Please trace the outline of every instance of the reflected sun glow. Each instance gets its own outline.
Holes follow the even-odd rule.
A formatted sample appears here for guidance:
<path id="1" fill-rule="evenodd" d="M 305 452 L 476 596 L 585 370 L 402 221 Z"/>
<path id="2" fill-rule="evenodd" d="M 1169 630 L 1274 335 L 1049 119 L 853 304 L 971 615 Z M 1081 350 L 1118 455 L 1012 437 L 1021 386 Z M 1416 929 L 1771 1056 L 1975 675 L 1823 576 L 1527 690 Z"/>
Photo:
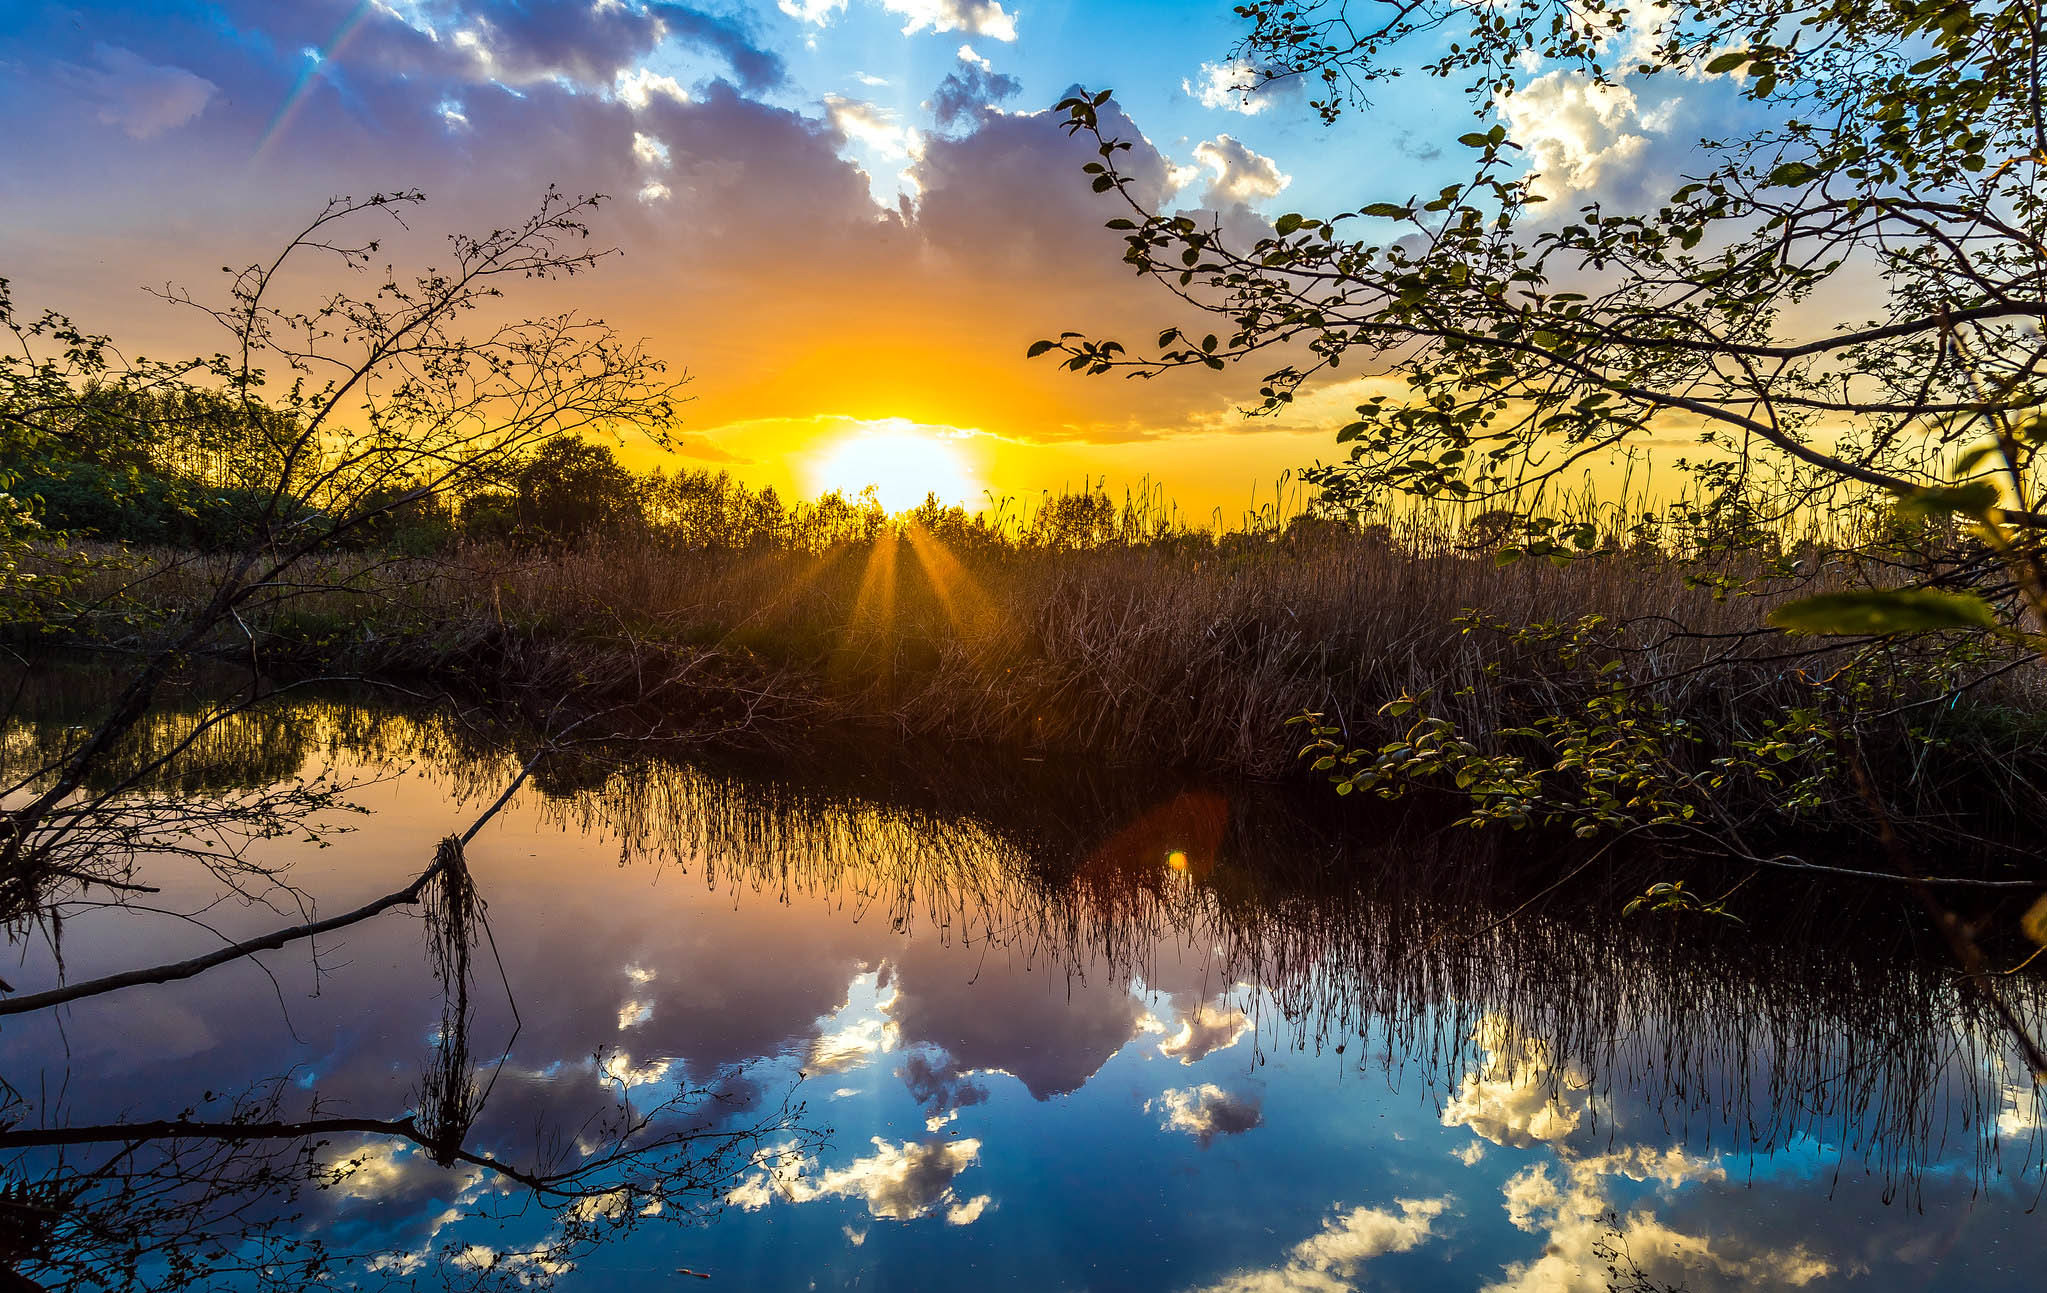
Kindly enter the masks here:
<path id="1" fill-rule="evenodd" d="M 872 484 L 882 505 L 891 512 L 914 508 L 933 493 L 945 504 L 967 504 L 977 489 L 971 468 L 953 440 L 899 420 L 870 424 L 830 444 L 813 460 L 812 485 L 816 491 L 837 490 L 852 498 Z"/>

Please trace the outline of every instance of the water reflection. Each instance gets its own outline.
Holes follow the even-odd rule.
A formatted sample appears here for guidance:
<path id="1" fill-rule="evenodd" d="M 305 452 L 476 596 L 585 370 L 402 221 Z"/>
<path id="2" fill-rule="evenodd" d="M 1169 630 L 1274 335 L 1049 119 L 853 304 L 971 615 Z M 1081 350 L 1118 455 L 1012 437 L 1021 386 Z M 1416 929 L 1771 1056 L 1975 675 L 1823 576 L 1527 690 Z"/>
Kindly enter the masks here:
<path id="1" fill-rule="evenodd" d="M 748 1287 L 1019 1287 L 1297 1289 L 1900 1287 L 2014 1280 L 2047 1250 L 2028 1212 L 2042 1181 L 2039 1097 L 1941 965 L 1913 958 L 1886 912 L 1787 891 L 1754 930 L 1614 921 L 1610 894 L 1554 900 L 1502 921 L 1538 884 L 1514 846 L 1416 831 L 1368 837 L 1262 791 L 1078 776 L 1055 765 L 839 761 L 825 770 L 709 769 L 616 752 L 554 759 L 467 851 L 477 897 L 384 916 L 317 946 L 7 1021 L 0 1066 L 14 1096 L 0 1242 L 16 1270 L 48 1288 L 657 1284 L 684 1268 Z M 266 790 L 294 777 L 330 776 L 367 812 L 325 843 L 273 841 L 293 887 L 339 909 L 399 884 L 521 764 L 520 747 L 443 712 L 404 713 L 330 697 L 219 725 L 164 784 L 187 796 Z M 20 992 L 74 979 L 203 951 L 215 934 L 149 911 L 72 908 L 61 935 L 18 942 Z M 271 927 L 277 913 L 245 900 L 221 905 L 217 879 L 172 857 L 143 861 L 159 910 L 197 914 L 227 938 Z M 48 755 L 66 740 L 63 697 L 4 733 L 9 763 Z M 131 739 L 138 764 L 189 736 L 192 716 L 167 713 Z M 2009 996 L 2032 1021 L 2047 1009 L 2038 979 L 2016 977 Z"/>

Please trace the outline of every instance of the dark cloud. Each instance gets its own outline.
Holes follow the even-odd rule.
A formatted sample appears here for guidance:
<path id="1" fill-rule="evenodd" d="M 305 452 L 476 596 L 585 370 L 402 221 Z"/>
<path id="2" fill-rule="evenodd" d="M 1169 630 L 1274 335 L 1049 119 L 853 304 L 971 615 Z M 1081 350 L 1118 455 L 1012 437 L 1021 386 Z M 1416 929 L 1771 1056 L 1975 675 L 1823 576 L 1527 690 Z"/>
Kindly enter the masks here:
<path id="1" fill-rule="evenodd" d="M 981 976 L 979 958 L 946 954 L 946 949 L 913 946 L 896 965 L 894 997 L 888 1009 L 906 1042 L 924 1042 L 945 1050 L 959 1070 L 998 1070 L 1018 1078 L 1035 1099 L 1044 1100 L 1076 1091 L 1140 1031 L 1144 1012 L 1126 984 L 1109 975 L 1092 983 L 1054 973 L 1012 975 L 997 979 Z"/>
<path id="2" fill-rule="evenodd" d="M 413 220 L 424 236 L 390 248 L 402 266 L 441 254 L 429 232 L 493 227 L 526 211 L 545 187 L 615 196 L 595 230 L 626 257 L 560 291 L 543 286 L 523 292 L 516 309 L 577 308 L 600 315 L 697 376 L 690 421 L 701 427 L 814 416 L 903 417 L 1047 439 L 1124 440 L 1175 428 L 1188 411 L 1227 408 L 1229 375 L 1192 374 L 1155 384 L 1083 382 L 1022 354 L 1031 341 L 1079 325 L 1132 340 L 1191 319 L 1150 283 L 1133 282 L 1106 220 L 1118 213 L 1118 195 L 1093 193 L 1081 168 L 1093 149 L 1065 132 L 1063 113 L 987 113 L 970 104 L 1009 94 L 1009 81 L 970 61 L 938 88 L 933 102 L 961 131 L 931 136 L 904 172 L 914 197 L 884 205 L 831 121 L 762 102 L 745 88 L 772 69 L 747 61 L 740 28 L 692 20 L 680 6 L 621 8 L 575 3 L 425 5 L 410 24 L 380 7 L 338 40 L 353 4 L 272 6 L 228 0 L 208 18 L 156 25 L 135 52 L 153 64 L 183 67 L 221 88 L 202 114 L 175 132 L 176 149 L 150 148 L 79 113 L 22 147 L 21 165 L 0 170 L 0 237 L 18 249 L 20 299 L 68 307 L 149 354 L 179 354 L 209 342 L 184 318 L 146 303 L 134 289 L 171 280 L 200 292 L 335 193 L 424 187 L 433 205 Z M 672 41 L 720 42 L 736 78 L 621 98 L 614 77 L 650 49 L 659 23 Z M 1111 100 L 1101 111 L 1106 128 L 1135 145 L 1119 156 L 1140 202 L 1170 200 L 1170 164 Z M 38 95 L 62 94 L 47 67 L 0 87 L 0 111 L 28 112 Z M 76 194 L 93 192 L 99 243 L 77 229 Z M 634 144 L 640 134 L 663 145 L 665 161 Z M 70 36 L 73 63 L 86 60 L 90 44 Z M 728 439 L 726 450 L 757 459 L 747 444 Z M 457 29 L 475 33 L 473 48 L 457 47 Z"/>
<path id="3" fill-rule="evenodd" d="M 934 1059 L 931 1053 L 921 1049 L 911 1052 L 897 1072 L 912 1098 L 922 1107 L 929 1118 L 942 1118 L 953 1111 L 985 1103 L 989 1096 L 988 1088 L 960 1072 L 949 1056 L 940 1051 Z"/>
<path id="4" fill-rule="evenodd" d="M 1021 82 L 1012 76 L 995 72 L 986 63 L 963 60 L 940 84 L 926 104 L 940 127 L 950 127 L 964 120 L 971 120 L 986 108 L 1015 96 L 1021 89 Z"/>
<path id="5" fill-rule="evenodd" d="M 465 3 L 431 4 L 423 12 L 453 60 L 466 62 L 476 77 L 520 85 L 562 77 L 587 87 L 609 86 L 618 73 L 645 59 L 667 39 L 720 56 L 747 88 L 765 88 L 783 81 L 785 72 L 779 56 L 761 47 L 741 21 L 680 4 L 592 3 L 588 0 L 469 0 Z"/>
<path id="6" fill-rule="evenodd" d="M 386 60 L 393 71 L 416 72 L 430 68 L 462 80 L 523 86 L 562 78 L 586 89 L 611 86 L 618 74 L 643 62 L 667 41 L 717 57 L 727 65 L 741 85 L 757 91 L 783 82 L 787 72 L 779 55 L 764 47 L 743 20 L 682 4 L 623 1 L 596 5 L 587 0 L 430 0 L 418 7 L 412 21 L 378 10 L 361 37 L 364 53 Z M 405 33 L 426 37 L 425 46 Z"/>
<path id="7" fill-rule="evenodd" d="M 769 88 L 786 81 L 786 68 L 780 55 L 758 46 L 752 32 L 738 20 L 676 5 L 661 5 L 660 9 L 673 35 L 684 41 L 717 53 L 729 64 L 742 87 L 757 90 Z"/>

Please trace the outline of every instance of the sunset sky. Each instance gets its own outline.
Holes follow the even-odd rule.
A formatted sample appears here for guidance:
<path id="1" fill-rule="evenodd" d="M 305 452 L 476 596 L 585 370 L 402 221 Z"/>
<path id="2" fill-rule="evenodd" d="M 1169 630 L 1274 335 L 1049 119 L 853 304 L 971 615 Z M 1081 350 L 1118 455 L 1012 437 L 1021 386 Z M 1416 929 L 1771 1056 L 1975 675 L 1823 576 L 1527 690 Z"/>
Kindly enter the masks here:
<path id="1" fill-rule="evenodd" d="M 1257 385 L 1253 371 L 1138 382 L 1077 378 L 1023 354 L 1031 340 L 1070 328 L 1140 339 L 1173 317 L 1161 289 L 1130 274 L 1104 221 L 1117 213 L 1079 171 L 1089 152 L 1065 135 L 1051 106 L 1074 85 L 1110 89 L 1142 197 L 1249 229 L 1286 210 L 1327 211 L 1436 189 L 1455 176 L 1470 109 L 1446 87 L 1410 80 L 1332 129 L 1319 124 L 1298 91 L 1235 96 L 1227 58 L 1240 26 L 1227 1 L 765 0 L 697 5 L 621 0 L 143 0 L 67 5 L 0 0 L 0 267 L 22 308 L 54 307 L 152 357 L 204 352 L 218 341 L 140 289 L 170 283 L 216 293 L 222 270 L 274 247 L 332 195 L 419 186 L 431 198 L 420 231 L 482 230 L 527 212 L 546 185 L 612 195 L 596 234 L 623 254 L 573 285 L 573 300 L 688 370 L 692 399 L 674 465 L 728 467 L 747 480 L 805 494 L 879 475 L 896 496 L 927 486 L 975 504 L 984 491 L 1021 496 L 1106 475 L 1113 489 L 1151 477 L 1194 513 L 1236 515 L 1287 469 L 1334 454 L 1333 431 L 1375 378 L 1357 375 L 1313 393 L 1281 425 L 1235 412 Z M 1600 90 L 1572 74 L 1537 70 L 1506 116 L 1559 196 L 1621 198 L 1668 184 L 1709 114 L 1728 111 L 1732 87 L 1692 81 Z"/>

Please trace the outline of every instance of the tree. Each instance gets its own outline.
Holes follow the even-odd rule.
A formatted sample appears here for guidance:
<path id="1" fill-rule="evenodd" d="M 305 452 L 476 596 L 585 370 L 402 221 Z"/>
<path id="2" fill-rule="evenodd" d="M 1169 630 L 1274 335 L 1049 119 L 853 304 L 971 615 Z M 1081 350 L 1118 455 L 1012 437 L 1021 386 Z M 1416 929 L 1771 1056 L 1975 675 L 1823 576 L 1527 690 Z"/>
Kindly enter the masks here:
<path id="1" fill-rule="evenodd" d="M 1129 143 L 1102 135 L 1099 93 L 1066 100 L 1070 129 L 1097 140 L 1094 188 L 1124 195 L 1128 261 L 1219 321 L 1207 337 L 1169 328 L 1145 354 L 1076 332 L 1036 345 L 1077 371 L 1152 376 L 1173 368 L 1267 361 L 1257 410 L 1280 411 L 1317 377 L 1345 365 L 1401 374 L 1407 394 L 1370 399 L 1338 434 L 1347 458 L 1310 474 L 1338 502 L 1389 491 L 1537 511 L 1543 486 L 1584 462 L 1678 433 L 1696 433 L 1701 449 L 1684 463 L 1716 502 L 1731 503 L 1772 473 L 1788 507 L 1819 508 L 1880 494 L 1977 517 L 1998 529 L 1989 551 L 1939 579 L 1966 585 L 2001 567 L 2017 582 L 1986 591 L 2008 607 L 2041 603 L 2037 450 L 2047 436 L 2042 320 L 2047 317 L 2047 108 L 2043 108 L 2041 18 L 2034 3 L 1741 0 L 1638 5 L 1527 0 L 1505 7 L 1462 0 L 1261 0 L 1237 6 L 1250 25 L 1238 53 L 1248 89 L 1300 79 L 1320 84 L 1315 109 L 1330 121 L 1403 75 L 1462 81 L 1480 124 L 1457 141 L 1471 155 L 1471 177 L 1424 198 L 1393 195 L 1326 217 L 1287 213 L 1248 247 L 1191 217 L 1139 207 L 1117 160 Z M 1602 87 L 1623 76 L 1739 77 L 1752 128 L 1705 151 L 1705 169 L 1650 210 L 1551 212 L 1499 114 L 1534 69 L 1571 71 Z M 1798 309 L 1825 300 L 1857 312 L 1829 332 L 1800 327 Z"/>
<path id="2" fill-rule="evenodd" d="M 517 477 L 517 509 L 521 523 L 557 540 L 575 540 L 590 533 L 641 520 L 642 510 L 635 481 L 605 446 L 567 435 L 550 441 L 519 469 Z"/>

